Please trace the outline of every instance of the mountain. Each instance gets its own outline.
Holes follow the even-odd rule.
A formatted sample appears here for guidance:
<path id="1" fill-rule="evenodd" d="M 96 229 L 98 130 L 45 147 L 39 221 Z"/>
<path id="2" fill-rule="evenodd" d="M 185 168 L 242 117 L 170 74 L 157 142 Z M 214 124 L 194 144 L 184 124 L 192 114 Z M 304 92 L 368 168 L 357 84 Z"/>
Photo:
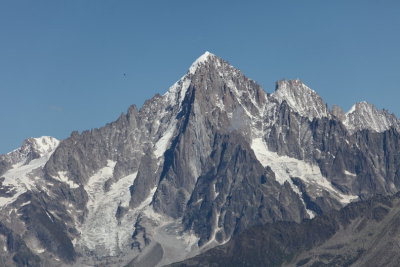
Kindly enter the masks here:
<path id="1" fill-rule="evenodd" d="M 399 121 L 393 114 L 391 114 L 386 110 L 377 110 L 373 105 L 366 102 L 361 102 L 355 104 L 350 110 L 350 111 L 345 114 L 345 118 L 343 122 L 349 130 L 351 132 L 358 131 L 363 129 L 367 129 L 378 132 L 383 132 L 393 127 L 399 129 L 400 126 Z"/>
<path id="2" fill-rule="evenodd" d="M 27 266 L 40 264 L 54 266 L 70 265 L 81 266 L 160 266 L 180 261 L 227 242 L 240 233 L 254 226 L 283 221 L 299 222 L 341 208 L 352 202 L 371 198 L 377 194 L 390 195 L 400 190 L 400 155 L 399 120 L 386 111 L 380 111 L 368 104 L 368 112 L 361 106 L 347 113 L 337 107 L 330 110 L 317 93 L 298 80 L 278 81 L 275 92 L 268 94 L 257 84 L 221 58 L 207 52 L 192 64 L 187 73 L 163 95 L 156 95 L 139 109 L 133 105 L 115 121 L 100 128 L 82 132 L 72 132 L 70 137 L 59 142 L 49 137 L 27 140 L 21 148 L 0 157 L 0 180 L 1 226 L 5 229 L 0 236 L 1 257 L 8 265 Z M 20 246 L 10 246 L 13 240 L 18 240 Z"/>
<path id="3" fill-rule="evenodd" d="M 59 144 L 59 140 L 52 137 L 45 136 L 38 138 L 30 138 L 24 141 L 21 147 L 9 153 L 0 156 L 0 175 L 7 174 L 0 178 L 0 186 L 1 184 L 0 195 L 1 199 L 0 204 L 2 207 L 13 202 L 22 194 L 28 191 L 32 190 L 32 188 L 44 182 L 42 181 L 35 182 L 33 174 L 34 170 L 44 166 L 46 162 Z M 32 178 L 30 175 L 32 172 Z"/>
<path id="4" fill-rule="evenodd" d="M 235 236 L 226 244 L 213 248 L 202 254 L 182 262 L 170 265 L 175 267 L 202 266 L 324 266 L 400 266 L 400 242 L 398 238 L 400 231 L 399 225 L 400 221 L 400 194 L 386 197 L 378 196 L 368 200 L 352 203 L 338 211 L 333 211 L 310 220 L 306 220 L 299 224 L 294 222 L 278 222 L 250 228 Z"/>

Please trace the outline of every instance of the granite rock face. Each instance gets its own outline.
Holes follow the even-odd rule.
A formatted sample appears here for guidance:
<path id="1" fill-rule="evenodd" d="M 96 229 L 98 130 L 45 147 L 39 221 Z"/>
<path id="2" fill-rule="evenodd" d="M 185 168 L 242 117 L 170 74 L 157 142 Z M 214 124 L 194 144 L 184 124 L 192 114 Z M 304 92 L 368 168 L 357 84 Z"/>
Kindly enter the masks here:
<path id="1" fill-rule="evenodd" d="M 252 226 L 281 221 L 297 222 L 338 209 L 354 201 L 371 198 L 377 194 L 390 195 L 400 190 L 400 152 L 399 119 L 385 111 L 380 111 L 368 104 L 356 104 L 354 109 L 345 114 L 338 106 L 330 110 L 319 95 L 299 80 L 279 81 L 273 94 L 268 94 L 257 84 L 221 58 L 207 52 L 192 64 L 187 73 L 163 95 L 157 95 L 145 102 L 140 109 L 132 106 L 115 121 L 100 128 L 82 132 L 72 132 L 70 137 L 59 142 L 49 137 L 28 140 L 17 150 L 0 156 L 0 201 L 2 212 L 0 220 L 10 232 L 17 233 L 26 246 L 29 260 L 38 261 L 55 266 L 64 264 L 120 266 L 126 264 L 134 266 L 167 264 L 184 259 L 228 241 Z M 0 254 L 9 262 L 13 262 L 13 254 L 6 250 Z"/>
<path id="2" fill-rule="evenodd" d="M 310 220 L 306 220 L 299 224 L 292 222 L 277 222 L 249 228 L 231 239 L 228 243 L 210 250 L 195 257 L 179 263 L 170 266 L 316 266 L 398 266 L 400 262 L 400 248 L 398 239 L 400 218 L 399 213 L 400 194 L 396 195 L 384 197 L 380 196 L 367 200 L 350 204 L 339 211 L 333 211 Z"/>
<path id="3" fill-rule="evenodd" d="M 374 105 L 366 102 L 359 102 L 354 105 L 345 115 L 343 122 L 347 127 L 350 132 L 359 131 L 363 129 L 367 129 L 378 132 L 382 132 L 388 130 L 393 127 L 399 129 L 400 126 L 399 121 L 396 116 L 390 113 L 386 110 L 377 110 Z"/>
<path id="4" fill-rule="evenodd" d="M 252 225 L 263 224 L 267 222 L 282 220 L 289 221 L 300 221 L 307 216 L 303 203 L 299 199 L 298 195 L 293 191 L 288 183 L 281 185 L 275 181 L 275 175 L 270 168 L 264 168 L 256 159 L 248 144 L 241 135 L 233 133 L 229 135 L 215 135 L 214 149 L 207 163 L 209 169 L 198 178 L 196 186 L 187 205 L 183 221 L 187 229 L 193 229 L 200 237 L 199 243 L 202 244 L 210 240 L 215 240 L 222 243 L 234 234 L 242 231 Z"/>

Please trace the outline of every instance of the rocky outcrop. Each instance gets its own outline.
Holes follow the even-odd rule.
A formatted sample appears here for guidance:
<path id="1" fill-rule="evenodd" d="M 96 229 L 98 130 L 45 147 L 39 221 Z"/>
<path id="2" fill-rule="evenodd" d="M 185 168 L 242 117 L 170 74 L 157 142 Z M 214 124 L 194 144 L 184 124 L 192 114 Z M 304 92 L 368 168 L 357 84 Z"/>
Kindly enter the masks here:
<path id="1" fill-rule="evenodd" d="M 311 220 L 306 220 L 299 224 L 292 222 L 278 222 L 261 226 L 253 227 L 236 236 L 226 244 L 212 249 L 204 253 L 180 263 L 173 264 L 170 266 L 351 266 L 398 266 L 400 259 L 400 247 L 398 238 L 399 232 L 399 207 L 400 195 L 384 197 L 378 196 L 366 201 L 351 204 L 339 211 L 334 211 L 322 216 L 317 217 Z"/>
<path id="2" fill-rule="evenodd" d="M 390 113 L 386 110 L 380 110 L 376 109 L 374 105 L 366 102 L 359 102 L 354 105 L 345 115 L 343 122 L 346 126 L 349 131 L 352 132 L 360 131 L 366 129 L 377 132 L 383 132 L 392 128 L 400 129 L 400 121 L 396 117 L 396 116 Z"/>
<path id="3" fill-rule="evenodd" d="M 280 185 L 275 179 L 275 175 L 270 168 L 264 168 L 256 159 L 254 154 L 242 136 L 235 133 L 227 135 L 216 134 L 214 138 L 214 148 L 207 162 L 208 169 L 198 179 L 185 211 L 183 221 L 187 229 L 194 229 L 200 238 L 199 243 L 203 244 L 213 239 L 220 243 L 228 240 L 231 236 L 244 230 L 251 226 L 279 220 L 290 221 L 300 221 L 307 216 L 305 209 L 297 194 L 293 192 L 289 184 Z"/>

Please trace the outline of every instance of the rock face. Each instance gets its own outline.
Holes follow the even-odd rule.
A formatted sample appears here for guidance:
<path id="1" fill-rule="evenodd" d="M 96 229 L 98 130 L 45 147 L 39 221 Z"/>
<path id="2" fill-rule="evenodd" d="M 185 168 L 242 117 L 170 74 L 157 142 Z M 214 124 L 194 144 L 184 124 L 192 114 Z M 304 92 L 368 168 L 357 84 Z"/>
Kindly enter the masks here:
<path id="1" fill-rule="evenodd" d="M 372 197 L 377 194 L 394 194 L 400 189 L 400 155 L 399 120 L 388 112 L 369 108 L 368 112 L 356 105 L 354 110 L 347 113 L 336 107 L 331 112 L 318 94 L 298 80 L 278 82 L 274 93 L 268 94 L 257 84 L 221 58 L 207 52 L 192 64 L 187 73 L 163 95 L 156 95 L 139 109 L 132 106 L 115 121 L 101 128 L 79 133 L 74 131 L 70 137 L 59 142 L 52 138 L 28 139 L 21 148 L 0 157 L 0 222 L 29 249 L 29 260 L 40 261 L 52 266 L 66 264 L 120 266 L 126 264 L 134 266 L 161 265 L 182 260 L 229 240 L 252 226 L 281 221 L 297 222 L 341 208 L 351 202 Z M 12 250 L 3 250 L 2 255 L 9 262 L 14 262 Z"/>
<path id="2" fill-rule="evenodd" d="M 276 83 L 276 89 L 272 96 L 275 99 L 281 104 L 285 100 L 292 110 L 296 112 L 302 116 L 310 119 L 317 118 L 329 117 L 329 114 L 327 106 L 319 95 L 314 91 L 308 87 L 299 80 L 281 80 Z"/>
<path id="3" fill-rule="evenodd" d="M 198 179 L 190 200 L 187 204 L 183 221 L 187 229 L 192 229 L 200 236 L 199 245 L 211 240 L 215 240 L 221 243 L 230 238 L 234 233 L 242 231 L 250 226 L 278 220 L 293 221 L 299 221 L 307 216 L 303 203 L 299 200 L 299 196 L 294 192 L 288 183 L 281 185 L 275 181 L 275 175 L 270 168 L 264 168 L 256 159 L 248 144 L 244 141 L 242 136 L 234 134 L 228 135 L 216 135 L 214 143 L 214 149 L 209 160 L 205 163 L 210 167 Z"/>
<path id="4" fill-rule="evenodd" d="M 363 129 L 367 129 L 378 132 L 383 132 L 393 127 L 399 129 L 400 125 L 399 120 L 392 114 L 391 114 L 386 110 L 377 110 L 374 105 L 370 104 L 366 102 L 359 102 L 354 105 L 350 110 L 350 111 L 345 114 L 345 118 L 343 122 L 347 127 L 350 132 L 359 131 Z"/>
<path id="5" fill-rule="evenodd" d="M 399 227 L 400 218 L 399 213 L 400 194 L 387 197 L 375 197 L 369 200 L 353 203 L 338 211 L 334 211 L 310 220 L 306 220 L 299 224 L 292 222 L 279 222 L 253 227 L 234 237 L 228 243 L 210 250 L 204 253 L 180 263 L 172 264 L 172 266 L 305 266 L 399 266 L 400 262 Z"/>
<path id="6" fill-rule="evenodd" d="M 27 165 L 33 160 L 44 156 L 50 153 L 58 146 L 59 142 L 58 140 L 52 137 L 48 136 L 44 136 L 39 138 L 30 138 L 25 140 L 20 148 L 17 149 L 4 155 L 0 155 L 0 163 L 1 161 L 0 170 L 0 175 L 4 173 L 9 169 L 10 169 L 12 165 L 17 164 L 22 164 Z"/>

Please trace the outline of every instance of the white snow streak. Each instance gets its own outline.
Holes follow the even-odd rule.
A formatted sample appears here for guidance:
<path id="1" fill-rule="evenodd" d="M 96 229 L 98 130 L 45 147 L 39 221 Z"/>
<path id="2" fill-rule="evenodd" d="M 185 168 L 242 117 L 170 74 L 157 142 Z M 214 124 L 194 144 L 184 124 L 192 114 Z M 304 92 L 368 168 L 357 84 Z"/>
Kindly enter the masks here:
<path id="1" fill-rule="evenodd" d="M 66 184 L 71 188 L 77 188 L 80 186 L 74 182 L 75 181 L 69 179 L 66 171 L 60 171 L 59 173 L 58 171 L 58 176 L 53 178 L 62 182 Z"/>
<path id="2" fill-rule="evenodd" d="M 176 123 L 174 120 L 174 122 L 170 124 L 168 128 L 164 133 L 162 137 L 157 141 L 155 145 L 155 149 L 154 153 L 157 159 L 163 156 L 169 145 L 172 137 L 174 133 L 176 127 Z"/>
<path id="3" fill-rule="evenodd" d="M 251 146 L 257 158 L 263 166 L 270 166 L 276 175 L 276 179 L 280 184 L 284 184 L 286 181 L 290 183 L 295 190 L 296 186 L 291 182 L 291 177 L 296 177 L 308 184 L 316 186 L 317 188 L 326 190 L 338 199 L 341 203 L 346 204 L 358 198 L 357 196 L 343 194 L 334 188 L 331 184 L 321 173 L 319 167 L 291 157 L 285 156 L 281 156 L 274 152 L 269 151 L 266 145 L 261 138 L 254 138 Z M 314 192 L 318 196 L 321 191 L 320 189 Z"/>
<path id="4" fill-rule="evenodd" d="M 346 175 L 355 177 L 358 176 L 354 173 L 350 172 L 346 170 L 345 169 L 345 173 Z"/>

